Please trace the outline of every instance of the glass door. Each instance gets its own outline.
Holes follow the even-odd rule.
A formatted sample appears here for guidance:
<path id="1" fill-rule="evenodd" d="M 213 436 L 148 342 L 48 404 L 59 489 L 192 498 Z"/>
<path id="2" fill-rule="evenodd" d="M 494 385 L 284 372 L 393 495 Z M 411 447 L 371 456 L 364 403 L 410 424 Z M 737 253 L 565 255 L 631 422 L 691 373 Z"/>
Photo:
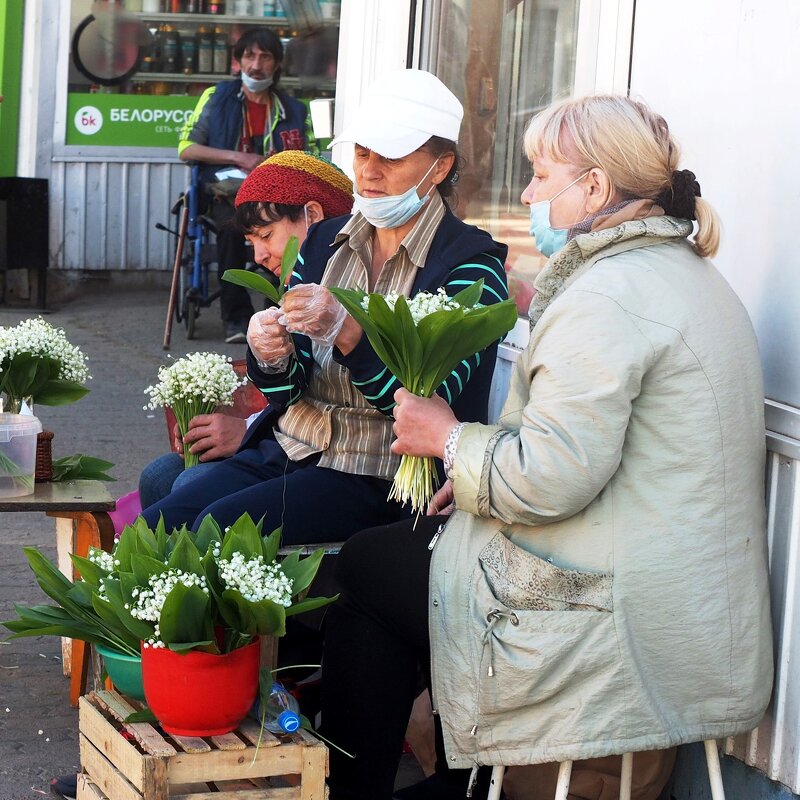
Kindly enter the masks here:
<path id="1" fill-rule="evenodd" d="M 537 253 L 528 232 L 529 216 L 519 199 L 532 174 L 522 151 L 522 137 L 527 123 L 536 112 L 554 100 L 571 94 L 575 79 L 579 0 L 427 0 L 422 13 L 420 67 L 436 73 L 464 104 L 465 115 L 458 147 L 465 162 L 457 188 L 457 215 L 491 232 L 495 238 L 509 245 L 507 268 L 512 289 L 521 312 L 526 313 L 532 291 L 530 285 L 546 259 Z"/>

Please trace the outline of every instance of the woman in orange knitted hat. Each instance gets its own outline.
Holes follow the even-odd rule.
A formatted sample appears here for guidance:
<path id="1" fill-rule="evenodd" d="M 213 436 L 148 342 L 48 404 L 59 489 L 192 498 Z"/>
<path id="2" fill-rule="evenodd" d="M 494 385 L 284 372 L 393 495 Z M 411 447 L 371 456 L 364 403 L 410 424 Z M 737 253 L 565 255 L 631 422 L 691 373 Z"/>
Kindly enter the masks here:
<path id="1" fill-rule="evenodd" d="M 249 174 L 236 195 L 234 223 L 254 247 L 254 261 L 277 276 L 280 272 L 281 258 L 288 239 L 294 234 L 302 245 L 310 225 L 324 218 L 349 214 L 353 206 L 352 184 L 349 178 L 339 169 L 323 159 L 302 151 L 288 150 L 271 156 Z"/>
<path id="2" fill-rule="evenodd" d="M 277 277 L 280 273 L 280 264 L 283 251 L 290 236 L 295 235 L 302 245 L 310 225 L 326 218 L 349 214 L 353 204 L 352 183 L 344 173 L 328 162 L 307 152 L 292 150 L 274 154 L 248 174 L 237 193 L 233 222 L 254 248 L 254 261 Z M 173 489 L 199 477 L 215 463 L 234 454 L 239 446 L 251 420 L 215 413 L 194 417 L 183 440 L 190 443 L 192 451 L 199 454 L 201 463 L 192 469 L 184 471 L 182 441 L 176 436 L 179 451 L 162 455 L 147 464 L 140 475 L 139 491 L 142 508 L 146 508 L 167 496 Z"/>

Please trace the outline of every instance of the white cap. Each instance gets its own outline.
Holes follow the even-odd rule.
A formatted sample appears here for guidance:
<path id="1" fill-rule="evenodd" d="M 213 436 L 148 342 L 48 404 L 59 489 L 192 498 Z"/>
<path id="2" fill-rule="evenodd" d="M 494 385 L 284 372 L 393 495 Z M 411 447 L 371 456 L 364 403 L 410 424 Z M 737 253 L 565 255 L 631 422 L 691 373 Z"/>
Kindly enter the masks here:
<path id="1" fill-rule="evenodd" d="M 404 69 L 384 74 L 369 86 L 354 119 L 332 143 L 353 142 L 374 151 L 387 158 L 401 158 L 418 149 L 433 135 L 457 142 L 463 111 L 462 105 L 452 92 L 434 75 L 422 70 Z"/>

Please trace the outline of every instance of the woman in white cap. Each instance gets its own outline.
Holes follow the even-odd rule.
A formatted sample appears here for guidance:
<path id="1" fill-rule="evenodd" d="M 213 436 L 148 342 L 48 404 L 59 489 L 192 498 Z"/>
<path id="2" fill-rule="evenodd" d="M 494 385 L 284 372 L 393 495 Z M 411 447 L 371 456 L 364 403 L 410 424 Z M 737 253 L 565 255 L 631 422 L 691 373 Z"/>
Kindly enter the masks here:
<path id="1" fill-rule="evenodd" d="M 310 227 L 281 308 L 255 313 L 248 328 L 248 369 L 251 380 L 268 396 L 270 406 L 248 430 L 237 453 L 211 469 L 199 492 L 186 487 L 144 513 L 149 522 L 163 513 L 167 526 L 196 525 L 209 513 L 224 528 L 247 511 L 255 520 L 264 517 L 265 532 L 281 526 L 284 544 L 344 540 L 362 528 L 409 518 L 411 510 L 386 499 L 400 459 L 391 454 L 393 394 L 401 385 L 387 371 L 359 327 L 326 288 L 359 286 L 375 292 L 413 294 L 443 288 L 451 296 L 478 278 L 485 279 L 482 303 L 490 304 L 508 297 L 504 268 L 506 249 L 486 233 L 455 218 L 443 198 L 452 191 L 457 168 L 456 146 L 462 114 L 461 103 L 433 74 L 417 70 L 402 70 L 386 75 L 372 86 L 356 119 L 340 138 L 355 142 L 355 215 L 323 220 Z M 462 419 L 486 421 L 489 393 L 497 345 L 464 361 L 439 390 Z"/>
<path id="2" fill-rule="evenodd" d="M 628 97 L 596 96 L 555 103 L 532 120 L 524 138 L 534 177 L 522 195 L 538 250 L 550 258 L 535 282 L 530 341 L 511 375 L 508 398 L 496 425 L 466 423 L 441 401 L 396 392 L 394 453 L 442 457 L 449 480 L 412 536 L 406 522 L 362 532 L 348 540 L 338 558 L 340 600 L 329 609 L 323 664 L 323 734 L 357 756 L 355 761 L 331 751 L 331 800 L 388 800 L 414 689 L 416 662 L 430 663 L 438 732 L 437 771 L 430 780 L 395 794 L 403 800 L 463 798 L 471 770 L 481 765 L 531 765 L 537 779 L 513 798 L 553 798 L 556 771 L 549 763 L 574 759 L 578 776 L 569 795 L 590 800 L 618 795 L 619 754 L 634 752 L 633 767 L 658 761 L 661 782 L 633 780 L 635 800 L 655 800 L 668 777 L 675 744 L 739 735 L 757 726 L 770 698 L 772 669 L 764 498 L 763 386 L 755 336 L 743 304 L 709 260 L 719 245 L 719 223 L 692 172 L 679 168 L 680 152 L 663 117 Z M 448 790 L 447 776 L 460 774 L 461 788 Z"/>

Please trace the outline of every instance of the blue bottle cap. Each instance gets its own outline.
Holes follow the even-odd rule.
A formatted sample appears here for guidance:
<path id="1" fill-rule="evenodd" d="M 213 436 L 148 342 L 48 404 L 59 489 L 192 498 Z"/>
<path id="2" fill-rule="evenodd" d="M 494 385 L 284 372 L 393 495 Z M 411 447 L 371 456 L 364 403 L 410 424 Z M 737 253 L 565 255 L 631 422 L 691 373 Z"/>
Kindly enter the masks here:
<path id="1" fill-rule="evenodd" d="M 300 719 L 297 713 L 291 710 L 285 710 L 277 717 L 277 722 L 281 729 L 288 733 L 292 733 L 298 730 L 300 726 Z"/>

